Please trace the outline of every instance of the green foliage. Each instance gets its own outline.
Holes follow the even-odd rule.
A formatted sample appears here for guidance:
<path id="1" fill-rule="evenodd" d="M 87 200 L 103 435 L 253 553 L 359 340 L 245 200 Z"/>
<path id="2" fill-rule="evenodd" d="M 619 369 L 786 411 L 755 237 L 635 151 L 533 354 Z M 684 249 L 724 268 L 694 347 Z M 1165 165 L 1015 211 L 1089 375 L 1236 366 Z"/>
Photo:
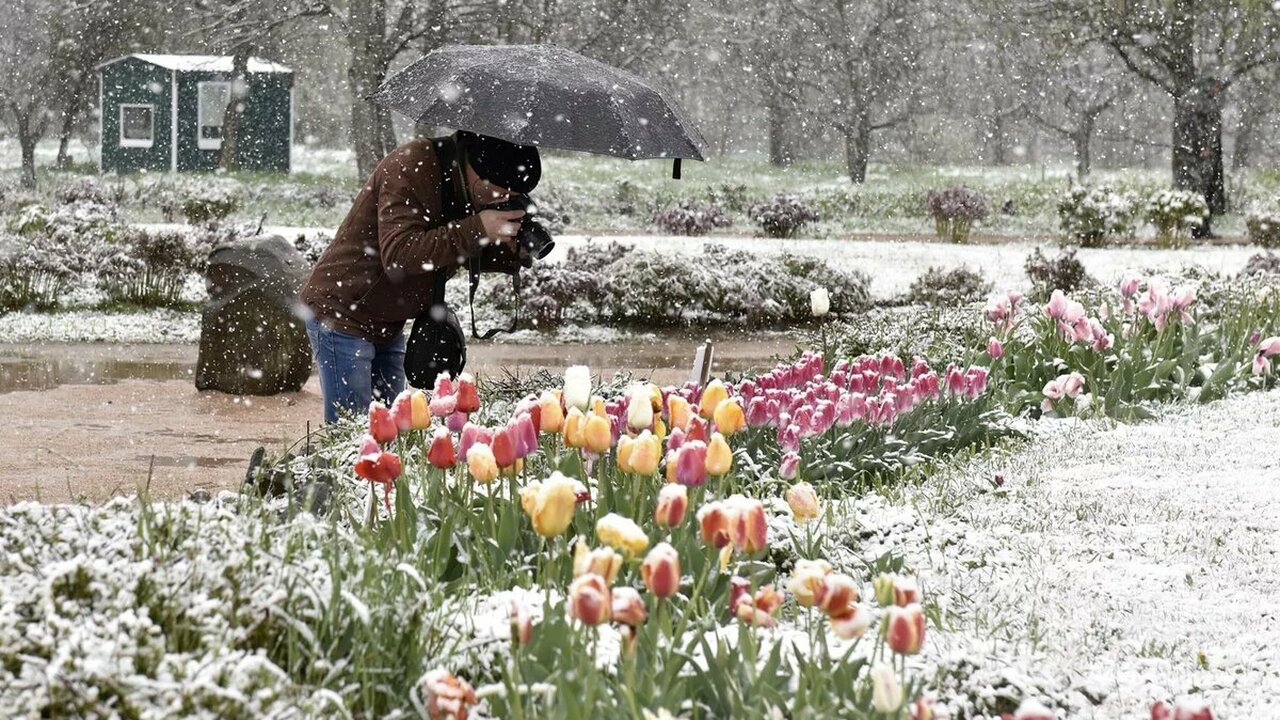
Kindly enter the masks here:
<path id="1" fill-rule="evenodd" d="M 981 273 L 966 266 L 960 266 L 949 270 L 931 266 L 911 284 L 906 296 L 906 303 L 934 306 L 958 306 L 982 301 L 991 292 L 992 284 L 985 281 Z"/>

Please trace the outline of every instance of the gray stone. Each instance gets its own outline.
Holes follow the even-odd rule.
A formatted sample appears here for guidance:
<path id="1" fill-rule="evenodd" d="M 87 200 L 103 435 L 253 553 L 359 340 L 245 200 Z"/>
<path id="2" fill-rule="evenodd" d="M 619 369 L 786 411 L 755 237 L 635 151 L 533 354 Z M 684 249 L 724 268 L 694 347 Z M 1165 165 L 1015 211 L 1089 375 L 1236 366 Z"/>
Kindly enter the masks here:
<path id="1" fill-rule="evenodd" d="M 206 272 L 206 285 L 209 297 L 203 310 L 201 338 L 195 382 L 197 388 L 242 395 L 269 395 L 300 390 L 311 374 L 312 356 L 298 295 L 310 272 L 310 266 L 292 244 L 277 235 L 263 235 L 224 244 L 211 251 Z"/>

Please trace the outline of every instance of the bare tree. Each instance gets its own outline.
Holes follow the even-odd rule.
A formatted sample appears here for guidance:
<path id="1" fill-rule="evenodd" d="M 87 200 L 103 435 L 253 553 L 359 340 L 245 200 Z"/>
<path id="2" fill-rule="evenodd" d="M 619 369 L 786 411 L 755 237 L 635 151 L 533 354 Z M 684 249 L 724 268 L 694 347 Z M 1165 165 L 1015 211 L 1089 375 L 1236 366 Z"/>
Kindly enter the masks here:
<path id="1" fill-rule="evenodd" d="M 1038 101 L 1029 104 L 1029 114 L 1036 123 L 1070 142 L 1073 150 L 1077 180 L 1084 181 L 1092 170 L 1092 144 L 1101 116 L 1113 108 L 1126 90 L 1126 78 L 1113 59 L 1096 46 L 1068 44 L 1054 50 L 1037 69 L 1034 86 L 1040 89 Z"/>
<path id="2" fill-rule="evenodd" d="M 52 9 L 48 3 L 37 0 L 10 0 L 0 4 L 0 104 L 0 114 L 6 125 L 18 138 L 22 159 L 21 185 L 32 190 L 36 187 L 34 148 L 50 127 L 54 116 L 52 109 L 57 99 L 57 92 L 51 59 L 54 51 Z"/>
<path id="3" fill-rule="evenodd" d="M 1215 215 L 1226 211 L 1222 149 L 1223 111 L 1229 88 L 1257 68 L 1280 61 L 1280 16 L 1269 2 L 1255 0 L 1051 0 L 1038 6 L 1069 29 L 1085 28 L 1086 39 L 1096 39 L 1114 52 L 1132 74 L 1164 90 L 1173 100 L 1171 164 L 1174 186 L 1203 194 Z"/>
<path id="4" fill-rule="evenodd" d="M 1238 170 L 1254 167 L 1260 139 L 1280 137 L 1280 128 L 1273 123 L 1270 128 L 1266 128 L 1268 117 L 1272 116 L 1277 107 L 1276 96 L 1280 89 L 1280 65 L 1273 65 L 1242 80 L 1236 88 L 1237 114 L 1234 130 L 1234 146 L 1232 156 L 1232 170 Z M 1270 132 L 1259 132 L 1270 129 Z"/>

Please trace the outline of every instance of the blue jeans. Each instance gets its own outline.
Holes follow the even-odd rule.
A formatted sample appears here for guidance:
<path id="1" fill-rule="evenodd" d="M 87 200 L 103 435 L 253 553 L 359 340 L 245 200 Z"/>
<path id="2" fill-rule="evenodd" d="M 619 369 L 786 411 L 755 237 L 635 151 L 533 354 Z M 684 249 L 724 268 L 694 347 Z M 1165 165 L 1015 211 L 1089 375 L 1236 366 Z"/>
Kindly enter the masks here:
<path id="1" fill-rule="evenodd" d="M 315 317 L 307 321 L 307 331 L 319 371 L 326 423 L 337 422 L 340 412 L 363 414 L 367 412 L 370 402 L 376 398 L 389 405 L 405 386 L 404 362 L 406 339 L 403 334 L 383 344 L 375 344 L 363 338 L 328 328 Z"/>

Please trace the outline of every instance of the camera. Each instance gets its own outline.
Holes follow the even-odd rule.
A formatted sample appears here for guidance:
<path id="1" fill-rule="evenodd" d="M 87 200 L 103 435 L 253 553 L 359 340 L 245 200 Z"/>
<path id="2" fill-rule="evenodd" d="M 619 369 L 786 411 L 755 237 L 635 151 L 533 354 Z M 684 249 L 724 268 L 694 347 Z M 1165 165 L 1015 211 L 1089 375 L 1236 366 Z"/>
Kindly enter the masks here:
<path id="1" fill-rule="evenodd" d="M 502 211 L 523 210 L 526 214 L 520 219 L 520 227 L 515 238 L 518 260 L 521 266 L 525 268 L 531 267 L 534 260 L 542 260 L 554 249 L 555 243 L 549 232 L 533 218 L 537 213 L 536 203 L 527 195 L 514 194 L 505 201 L 485 208 Z"/>

